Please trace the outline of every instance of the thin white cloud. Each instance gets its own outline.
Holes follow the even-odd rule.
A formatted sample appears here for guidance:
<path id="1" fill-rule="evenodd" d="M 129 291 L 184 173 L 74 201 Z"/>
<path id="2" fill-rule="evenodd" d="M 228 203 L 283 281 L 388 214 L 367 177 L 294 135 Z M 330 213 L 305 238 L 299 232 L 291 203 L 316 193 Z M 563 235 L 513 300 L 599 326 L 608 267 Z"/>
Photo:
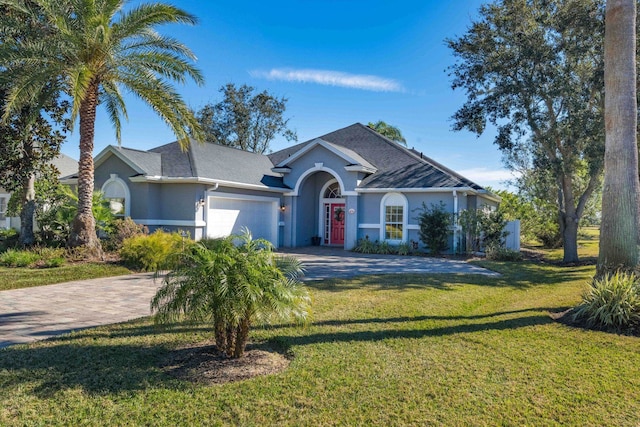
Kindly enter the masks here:
<path id="1" fill-rule="evenodd" d="M 517 172 L 513 172 L 508 170 L 503 169 L 493 170 L 485 168 L 470 168 L 472 169 L 460 170 L 458 171 L 461 175 L 481 185 L 487 185 L 499 183 L 502 184 L 506 181 L 512 180 L 518 176 Z M 499 187 L 504 187 L 504 185 L 500 185 Z"/>
<path id="2" fill-rule="evenodd" d="M 249 73 L 252 77 L 283 81 L 309 83 L 314 83 L 323 85 L 344 87 L 371 91 L 384 92 L 403 92 L 404 88 L 399 82 L 395 80 L 372 75 L 361 75 L 329 70 L 303 69 L 275 68 L 268 71 L 262 70 L 254 70 Z"/>

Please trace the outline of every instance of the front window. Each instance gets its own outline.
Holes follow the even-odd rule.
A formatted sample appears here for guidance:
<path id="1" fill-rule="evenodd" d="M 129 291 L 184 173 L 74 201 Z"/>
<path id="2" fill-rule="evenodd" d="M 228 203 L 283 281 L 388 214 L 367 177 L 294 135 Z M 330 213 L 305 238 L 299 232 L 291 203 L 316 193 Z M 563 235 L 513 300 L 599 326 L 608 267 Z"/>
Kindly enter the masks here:
<path id="1" fill-rule="evenodd" d="M 385 206 L 385 240 L 392 240 L 403 241 L 404 206 Z"/>
<path id="2" fill-rule="evenodd" d="M 407 236 L 405 233 L 407 222 L 408 203 L 406 197 L 400 193 L 388 193 L 382 198 L 381 207 L 381 224 L 380 235 L 383 240 L 396 244 L 407 240 Z"/>
<path id="3" fill-rule="evenodd" d="M 5 220 L 6 218 L 6 214 L 8 202 L 8 197 L 0 197 L 0 220 Z"/>

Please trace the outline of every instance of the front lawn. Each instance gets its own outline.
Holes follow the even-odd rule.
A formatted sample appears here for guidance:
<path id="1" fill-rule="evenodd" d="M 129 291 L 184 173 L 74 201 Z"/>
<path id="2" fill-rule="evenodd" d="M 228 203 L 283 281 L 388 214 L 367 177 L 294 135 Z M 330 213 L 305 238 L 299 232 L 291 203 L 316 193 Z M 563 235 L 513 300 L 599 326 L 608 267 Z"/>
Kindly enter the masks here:
<path id="1" fill-rule="evenodd" d="M 148 319 L 80 332 L 54 340 L 0 350 L 0 425 L 471 425 L 638 425 L 640 421 L 640 339 L 572 328 L 552 321 L 548 314 L 577 304 L 581 290 L 593 272 L 593 266 L 560 267 L 547 264 L 482 262 L 486 266 L 504 274 L 500 277 L 441 275 L 405 275 L 369 277 L 312 284 L 315 322 L 304 328 L 282 326 L 255 330 L 251 337 L 261 345 L 279 348 L 293 359 L 288 369 L 279 374 L 235 383 L 207 386 L 177 380 L 160 368 L 173 348 L 211 338 L 208 329 L 198 325 L 182 325 L 174 329 L 156 329 Z"/>
<path id="2" fill-rule="evenodd" d="M 47 285 L 71 281 L 130 274 L 132 271 L 120 265 L 105 263 L 82 263 L 78 264 L 70 264 L 59 267 L 51 268 L 12 268 L 0 267 L 0 291 L 5 290 Z"/>

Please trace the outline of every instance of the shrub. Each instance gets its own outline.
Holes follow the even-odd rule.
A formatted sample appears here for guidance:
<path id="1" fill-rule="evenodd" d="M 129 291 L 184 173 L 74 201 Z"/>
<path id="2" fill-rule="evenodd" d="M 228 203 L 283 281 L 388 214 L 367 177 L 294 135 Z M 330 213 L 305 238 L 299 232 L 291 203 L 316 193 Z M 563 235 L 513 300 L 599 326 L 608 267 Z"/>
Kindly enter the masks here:
<path id="1" fill-rule="evenodd" d="M 521 253 L 518 251 L 501 247 L 488 247 L 486 250 L 486 257 L 488 260 L 503 261 L 521 261 L 523 257 Z"/>
<path id="2" fill-rule="evenodd" d="M 39 237 L 45 244 L 62 244 L 67 241 L 70 233 L 71 224 L 77 212 L 78 194 L 66 186 L 60 186 L 56 194 L 52 196 L 51 203 L 36 210 L 36 219 L 40 229 L 39 233 Z M 109 234 L 112 229 L 112 224 L 114 217 L 109 207 L 109 203 L 101 192 L 97 191 L 93 193 L 92 210 L 96 223 L 96 229 L 99 234 Z"/>
<path id="3" fill-rule="evenodd" d="M 574 320 L 583 320 L 590 327 L 619 331 L 636 326 L 640 319 L 640 284 L 637 276 L 627 273 L 620 272 L 592 281 L 582 297 L 582 303 L 575 308 L 574 315 Z"/>
<path id="4" fill-rule="evenodd" d="M 373 242 L 367 238 L 358 240 L 356 247 L 352 251 L 367 254 L 373 254 L 377 253 L 378 249 L 377 248 L 378 242 Z"/>
<path id="5" fill-rule="evenodd" d="M 460 212 L 458 222 L 465 236 L 467 252 L 478 252 L 484 249 L 487 253 L 491 249 L 502 247 L 504 239 L 508 234 L 504 229 L 507 223 L 504 213 L 499 210 L 490 210 L 487 206 L 480 209 L 470 209 Z"/>
<path id="6" fill-rule="evenodd" d="M 413 248 L 411 243 L 407 243 L 403 242 L 396 246 L 397 254 L 400 255 L 409 255 L 413 252 Z"/>
<path id="7" fill-rule="evenodd" d="M 0 229 L 0 252 L 1 252 L 14 247 L 18 244 L 19 234 L 16 230 L 12 229 Z"/>
<path id="8" fill-rule="evenodd" d="M 152 234 L 135 236 L 124 240 L 120 253 L 122 259 L 129 267 L 145 271 L 156 271 L 170 269 L 175 261 L 176 255 L 181 253 L 186 249 L 185 245 L 192 245 L 191 241 L 185 242 L 179 233 L 169 233 L 159 230 Z"/>
<path id="9" fill-rule="evenodd" d="M 10 249 L 0 255 L 0 265 L 8 267 L 25 267 L 32 266 L 42 258 L 36 253 L 31 251 Z"/>
<path id="10" fill-rule="evenodd" d="M 418 217 L 419 225 L 419 233 L 420 239 L 429 249 L 430 253 L 437 255 L 447 249 L 448 245 L 447 243 L 450 232 L 452 217 L 450 213 L 446 212 L 445 206 L 441 201 L 439 205 L 432 204 L 429 209 L 423 201 L 421 211 Z"/>
<path id="11" fill-rule="evenodd" d="M 65 261 L 66 261 L 64 257 L 55 257 L 44 260 L 42 266 L 46 268 L 56 268 L 61 266 L 64 265 Z"/>
<path id="12" fill-rule="evenodd" d="M 120 250 L 124 241 L 129 238 L 137 236 L 150 234 L 147 227 L 143 225 L 135 223 L 129 216 L 123 219 L 117 219 L 113 221 L 111 232 L 106 243 L 107 249 L 116 251 Z"/>

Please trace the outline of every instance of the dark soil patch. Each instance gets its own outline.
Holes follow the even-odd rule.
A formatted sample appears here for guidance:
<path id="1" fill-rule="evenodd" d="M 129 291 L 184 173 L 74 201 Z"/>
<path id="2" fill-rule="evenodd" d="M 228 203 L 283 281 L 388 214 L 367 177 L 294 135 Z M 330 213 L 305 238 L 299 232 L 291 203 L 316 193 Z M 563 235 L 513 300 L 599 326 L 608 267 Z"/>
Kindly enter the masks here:
<path id="1" fill-rule="evenodd" d="M 284 371 L 290 365 L 290 360 L 283 354 L 265 345 L 248 344 L 244 357 L 237 359 L 229 358 L 218 350 L 216 346 L 211 341 L 207 341 L 175 349 L 168 354 L 161 367 L 165 372 L 174 377 L 182 380 L 200 384 L 221 384 L 245 380 L 256 377 L 274 374 Z"/>

